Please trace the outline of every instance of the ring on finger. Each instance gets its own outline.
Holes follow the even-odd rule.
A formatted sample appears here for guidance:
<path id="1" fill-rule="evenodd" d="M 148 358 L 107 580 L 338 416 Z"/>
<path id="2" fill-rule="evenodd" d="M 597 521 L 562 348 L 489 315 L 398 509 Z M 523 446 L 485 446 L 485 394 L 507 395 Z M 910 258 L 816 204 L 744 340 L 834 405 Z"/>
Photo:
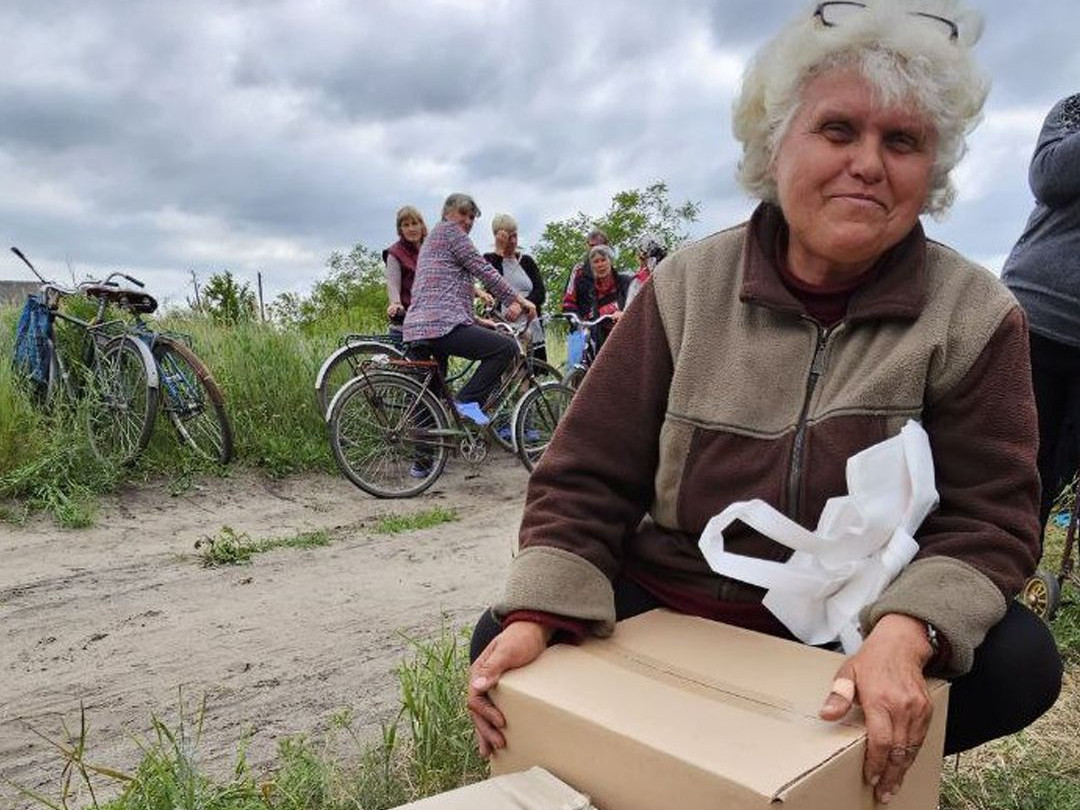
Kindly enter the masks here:
<path id="1" fill-rule="evenodd" d="M 888 759 L 891 764 L 898 765 L 907 763 L 915 759 L 921 747 L 921 744 L 911 744 L 909 745 L 895 745 L 890 748 L 888 754 Z"/>

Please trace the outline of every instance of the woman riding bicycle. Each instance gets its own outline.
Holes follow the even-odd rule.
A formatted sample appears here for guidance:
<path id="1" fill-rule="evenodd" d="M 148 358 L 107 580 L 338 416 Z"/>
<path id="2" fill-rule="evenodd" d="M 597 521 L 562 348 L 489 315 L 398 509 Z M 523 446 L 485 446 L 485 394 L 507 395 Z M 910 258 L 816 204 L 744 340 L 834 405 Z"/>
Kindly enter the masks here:
<path id="1" fill-rule="evenodd" d="M 411 205 L 405 205 L 396 214 L 396 229 L 399 240 L 381 252 L 386 268 L 386 279 L 389 302 L 387 309 L 387 315 L 390 321 L 390 332 L 400 334 L 405 315 L 411 301 L 411 296 L 420 248 L 428 232 L 427 227 L 419 210 Z"/>
<path id="2" fill-rule="evenodd" d="M 514 320 L 525 311 L 530 319 L 536 316 L 536 307 L 511 287 L 476 249 L 468 235 L 480 210 L 470 195 L 455 193 L 446 198 L 442 211 L 442 220 L 432 228 L 419 253 L 411 304 L 404 319 L 404 339 L 409 343 L 428 342 L 443 368 L 450 355 L 480 360 L 479 367 L 459 393 L 455 405 L 459 413 L 480 425 L 490 421 L 480 408 L 518 351 L 515 339 L 476 324 L 473 308 L 473 279 L 479 280 L 504 306 L 507 319 Z"/>

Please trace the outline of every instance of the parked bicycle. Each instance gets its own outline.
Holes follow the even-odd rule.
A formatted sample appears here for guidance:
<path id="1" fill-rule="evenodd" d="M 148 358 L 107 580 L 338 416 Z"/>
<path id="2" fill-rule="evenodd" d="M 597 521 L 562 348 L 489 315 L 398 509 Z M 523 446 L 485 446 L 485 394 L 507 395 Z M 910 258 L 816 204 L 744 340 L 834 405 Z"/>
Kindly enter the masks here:
<path id="1" fill-rule="evenodd" d="M 15 359 L 16 369 L 26 381 L 32 397 L 39 405 L 56 408 L 62 400 L 79 403 L 84 410 L 89 441 L 92 450 L 99 459 L 114 464 L 129 464 L 147 444 L 152 431 L 159 390 L 159 374 L 150 350 L 141 340 L 123 331 L 122 321 L 104 319 L 109 298 L 104 293 L 115 290 L 109 284 L 116 274 L 111 275 L 103 282 L 90 281 L 68 288 L 46 280 L 16 247 L 11 250 L 28 266 L 41 283 L 39 293 L 28 296 L 17 327 Z M 85 320 L 59 310 L 62 299 L 81 293 L 97 299 L 97 310 L 92 319 Z M 67 324 L 79 333 L 81 346 L 79 361 L 66 357 L 59 347 L 56 330 L 57 321 Z"/>
<path id="2" fill-rule="evenodd" d="M 98 394 L 99 404 L 104 403 L 111 414 L 111 420 L 92 406 L 87 410 L 95 425 L 112 425 L 111 432 L 117 434 L 114 443 L 100 437 L 101 430 L 89 432 L 92 446 L 98 457 L 107 457 L 106 448 L 115 443 L 120 449 L 116 462 L 129 463 L 148 445 L 159 409 L 174 429 L 179 441 L 206 459 L 223 464 L 232 460 L 233 438 L 221 391 L 208 369 L 190 347 L 190 339 L 179 333 L 156 331 L 142 317 L 157 310 L 157 301 L 143 290 L 144 282 L 121 272 L 113 272 L 103 281 L 86 281 L 69 290 L 44 280 L 17 248 L 11 248 L 43 282 L 44 309 L 28 300 L 27 307 L 44 319 L 45 355 L 49 359 L 44 377 L 44 400 L 50 401 L 58 388 L 64 387 L 74 396 L 78 391 L 56 344 L 53 324 L 58 319 L 71 324 L 90 335 L 83 364 L 86 369 L 102 368 L 96 355 L 104 344 L 118 346 L 124 390 L 114 385 Z M 58 311 L 61 297 L 78 293 L 97 301 L 97 311 L 89 322 Z M 110 305 L 128 314 L 125 318 L 104 319 Z M 141 289 L 120 287 L 117 278 L 125 280 Z"/>
<path id="3" fill-rule="evenodd" d="M 495 418 L 482 427 L 461 416 L 451 404 L 453 396 L 435 358 L 407 359 L 382 354 L 362 363 L 356 376 L 340 389 L 329 406 L 328 429 L 334 456 L 346 477 L 361 489 L 379 498 L 413 497 L 429 488 L 440 476 L 451 453 L 457 453 L 471 463 L 482 463 L 492 442 L 510 446 L 529 470 L 542 453 L 573 392 L 558 382 L 542 382 L 533 371 L 541 361 L 530 359 L 522 345 L 512 366 L 482 408 Z M 413 354 L 430 351 L 429 343 L 412 343 Z M 510 435 L 500 435 L 502 424 L 509 425 Z M 514 335 L 518 332 L 510 326 L 499 325 Z"/>
<path id="4" fill-rule="evenodd" d="M 206 365 L 193 351 L 191 338 L 183 333 L 156 330 L 143 320 L 143 315 L 152 313 L 157 307 L 156 300 L 144 293 L 116 288 L 100 293 L 131 316 L 124 328 L 149 347 L 158 371 L 160 382 L 159 409 L 174 431 L 178 441 L 205 459 L 224 465 L 232 460 L 234 449 L 233 431 L 225 409 L 223 393 Z M 112 274 L 118 275 L 140 288 L 145 287 L 141 281 L 127 274 Z"/>

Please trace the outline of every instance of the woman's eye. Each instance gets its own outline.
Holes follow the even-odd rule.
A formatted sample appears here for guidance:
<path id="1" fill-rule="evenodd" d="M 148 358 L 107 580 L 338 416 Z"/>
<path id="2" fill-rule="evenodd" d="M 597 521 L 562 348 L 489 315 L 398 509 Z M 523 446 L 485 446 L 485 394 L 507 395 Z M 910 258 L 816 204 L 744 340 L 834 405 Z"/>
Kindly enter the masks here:
<path id="1" fill-rule="evenodd" d="M 828 140 L 836 142 L 845 142 L 851 139 L 853 134 L 850 126 L 841 122 L 828 122 L 821 126 L 820 131 Z"/>
<path id="2" fill-rule="evenodd" d="M 888 141 L 890 146 L 893 150 L 904 154 L 914 152 L 919 149 L 919 143 L 918 139 L 908 134 L 902 133 L 897 133 L 889 137 Z"/>

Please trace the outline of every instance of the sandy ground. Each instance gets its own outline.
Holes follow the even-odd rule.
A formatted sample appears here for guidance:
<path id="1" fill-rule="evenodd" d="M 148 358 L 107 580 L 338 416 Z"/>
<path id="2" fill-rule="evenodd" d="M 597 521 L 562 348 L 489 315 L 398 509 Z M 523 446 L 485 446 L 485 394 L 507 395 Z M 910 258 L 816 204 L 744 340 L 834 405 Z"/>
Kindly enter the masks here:
<path id="1" fill-rule="evenodd" d="M 470 625 L 501 588 L 521 512 L 526 474 L 516 460 L 496 452 L 478 468 L 454 460 L 430 492 L 410 501 L 376 501 L 340 478 L 319 475 L 274 482 L 250 475 L 208 480 L 172 498 L 164 485 L 141 488 L 103 501 L 94 528 L 64 532 L 42 517 L 22 527 L 0 526 L 0 808 L 26 806 L 2 780 L 55 793 L 62 762 L 32 730 L 60 738 L 63 721 L 77 729 L 80 700 L 90 721 L 90 761 L 129 770 L 139 759 L 134 737 L 148 732 L 152 712 L 167 721 L 175 720 L 179 689 L 193 706 L 205 695 L 204 762 L 230 766 L 244 732 L 251 732 L 250 762 L 267 764 L 280 737 L 323 729 L 335 710 L 352 708 L 361 732 L 371 733 L 397 710 L 398 688 L 391 670 L 408 652 L 401 631 L 431 637 L 446 617 L 456 626 Z M 203 569 L 193 547 L 197 539 L 226 525 L 257 538 L 292 536 L 301 531 L 328 529 L 335 540 L 330 546 L 305 550 L 280 549 L 257 555 L 249 565 Z M 373 533 L 378 516 L 424 510 L 436 505 L 455 506 L 461 520 L 426 530 L 394 535 Z"/>

